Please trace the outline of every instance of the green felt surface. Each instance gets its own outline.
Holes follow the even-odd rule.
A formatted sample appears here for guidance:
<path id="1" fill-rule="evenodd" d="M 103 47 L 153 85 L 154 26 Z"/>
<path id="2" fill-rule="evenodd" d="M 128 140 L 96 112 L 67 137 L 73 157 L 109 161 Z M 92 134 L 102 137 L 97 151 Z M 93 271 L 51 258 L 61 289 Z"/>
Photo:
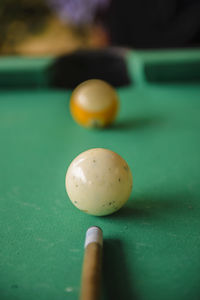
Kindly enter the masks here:
<path id="1" fill-rule="evenodd" d="M 120 113 L 114 126 L 106 130 L 87 130 L 74 123 L 69 113 L 68 103 L 70 92 L 55 90 L 34 90 L 0 91 L 0 245 L 0 292 L 2 300 L 46 300 L 77 299 L 79 293 L 84 237 L 86 229 L 92 225 L 100 225 L 104 232 L 104 259 L 103 268 L 102 299 L 172 300 L 200 299 L 200 237 L 200 187 L 199 183 L 200 149 L 199 133 L 200 129 L 200 85 L 147 85 L 142 87 L 129 86 L 118 90 L 121 101 Z M 78 211 L 70 202 L 65 191 L 64 181 L 67 168 L 72 159 L 81 152 L 92 147 L 104 147 L 116 151 L 128 162 L 133 174 L 134 186 L 132 196 L 124 207 L 118 212 L 108 217 L 93 217 Z"/>
<path id="2" fill-rule="evenodd" d="M 103 50 L 99 52 L 100 56 L 106 58 L 112 51 L 114 56 L 124 59 L 127 63 L 130 75 L 130 80 L 136 85 L 142 85 L 150 83 L 181 83 L 185 82 L 189 83 L 200 82 L 200 48 L 190 49 L 164 50 L 160 51 L 158 50 L 134 51 L 117 48 L 113 48 Z M 51 86 L 62 86 L 58 82 L 63 76 L 68 84 L 63 86 L 71 86 L 72 82 L 76 82 L 75 73 L 79 79 L 91 53 L 86 51 L 84 55 L 80 53 L 76 52 L 76 59 L 71 57 L 72 61 L 70 64 L 70 55 L 65 57 L 60 67 L 66 66 L 67 72 L 59 71 L 55 68 L 57 57 L 19 57 L 15 56 L 11 57 L 0 57 L 0 89 L 5 89 L 7 88 L 14 89 L 47 88 Z M 124 70 L 121 64 L 121 71 L 117 60 L 109 66 L 107 61 L 101 62 L 101 59 L 98 64 L 94 66 L 95 70 L 99 68 L 97 73 L 94 70 L 94 74 L 98 74 L 102 78 L 104 72 L 108 75 L 115 71 L 121 74 L 116 74 L 120 79 Z M 86 68 L 86 79 L 90 78 L 92 71 L 89 67 L 90 70 L 89 74 Z M 106 65 L 100 65 L 101 63 Z"/>
<path id="3" fill-rule="evenodd" d="M 0 57 L 0 88 L 13 88 L 17 89 L 24 88 L 37 88 L 46 87 L 49 85 L 50 77 L 48 74 L 47 70 L 50 64 L 54 61 L 53 57 L 40 58 L 28 57 L 19 57 L 15 56 L 9 57 Z"/>
<path id="4" fill-rule="evenodd" d="M 130 74 L 134 78 L 134 82 L 140 85 L 153 82 L 160 83 L 173 83 L 177 82 L 181 83 L 186 82 L 200 82 L 200 49 L 189 49 L 185 50 L 181 49 L 177 50 L 171 50 L 166 50 L 158 51 L 160 50 L 146 51 L 130 51 L 127 56 L 128 56 L 128 62 Z"/>

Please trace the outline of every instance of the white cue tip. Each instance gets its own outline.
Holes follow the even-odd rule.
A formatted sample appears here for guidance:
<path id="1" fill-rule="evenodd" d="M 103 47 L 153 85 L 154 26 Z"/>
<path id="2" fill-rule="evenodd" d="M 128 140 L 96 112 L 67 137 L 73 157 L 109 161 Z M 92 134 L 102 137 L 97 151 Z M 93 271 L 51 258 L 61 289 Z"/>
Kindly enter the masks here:
<path id="1" fill-rule="evenodd" d="M 84 248 L 85 248 L 91 243 L 96 243 L 100 245 L 101 246 L 103 246 L 103 233 L 101 229 L 102 228 L 100 228 L 96 226 L 93 226 L 89 228 L 86 233 L 85 243 Z"/>

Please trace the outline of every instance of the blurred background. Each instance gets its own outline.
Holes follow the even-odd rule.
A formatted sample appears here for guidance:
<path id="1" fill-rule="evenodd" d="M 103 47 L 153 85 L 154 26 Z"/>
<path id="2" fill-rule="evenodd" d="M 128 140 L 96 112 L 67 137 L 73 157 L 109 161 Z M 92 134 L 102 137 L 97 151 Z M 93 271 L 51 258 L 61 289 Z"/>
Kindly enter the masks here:
<path id="1" fill-rule="evenodd" d="M 48 55 L 58 55 L 71 52 L 78 49 L 91 49 L 102 48 L 110 46 L 116 46 L 129 47 L 139 49 L 197 47 L 200 45 L 200 0 L 88 0 L 0 0 L 0 55 L 33 55 L 37 56 Z"/>

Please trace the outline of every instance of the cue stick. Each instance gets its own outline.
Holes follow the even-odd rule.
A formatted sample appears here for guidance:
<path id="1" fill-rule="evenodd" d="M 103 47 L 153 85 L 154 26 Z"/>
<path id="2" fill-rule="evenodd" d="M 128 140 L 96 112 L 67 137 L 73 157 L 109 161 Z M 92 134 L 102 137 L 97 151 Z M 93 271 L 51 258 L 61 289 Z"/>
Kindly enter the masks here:
<path id="1" fill-rule="evenodd" d="M 85 244 L 84 246 L 85 250 L 83 263 L 82 274 L 81 287 L 81 291 L 80 300 L 96 300 L 100 299 L 100 291 L 101 277 L 102 253 L 103 239 L 103 235 L 102 231 L 99 227 L 93 226 L 88 229 L 86 233 Z"/>

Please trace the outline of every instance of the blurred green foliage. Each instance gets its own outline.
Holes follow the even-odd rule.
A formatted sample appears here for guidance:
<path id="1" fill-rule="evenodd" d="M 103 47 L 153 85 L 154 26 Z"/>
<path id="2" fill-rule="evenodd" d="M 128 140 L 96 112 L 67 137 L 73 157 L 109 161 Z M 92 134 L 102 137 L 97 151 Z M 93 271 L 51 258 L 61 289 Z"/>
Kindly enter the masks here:
<path id="1" fill-rule="evenodd" d="M 47 18 L 51 15 L 51 12 L 47 5 L 46 6 L 45 0 L 0 0 L 0 53 L 3 53 L 7 50 L 4 49 L 14 49 L 15 44 L 21 41 L 30 34 L 35 34 L 40 33 L 43 29 L 46 23 Z"/>

